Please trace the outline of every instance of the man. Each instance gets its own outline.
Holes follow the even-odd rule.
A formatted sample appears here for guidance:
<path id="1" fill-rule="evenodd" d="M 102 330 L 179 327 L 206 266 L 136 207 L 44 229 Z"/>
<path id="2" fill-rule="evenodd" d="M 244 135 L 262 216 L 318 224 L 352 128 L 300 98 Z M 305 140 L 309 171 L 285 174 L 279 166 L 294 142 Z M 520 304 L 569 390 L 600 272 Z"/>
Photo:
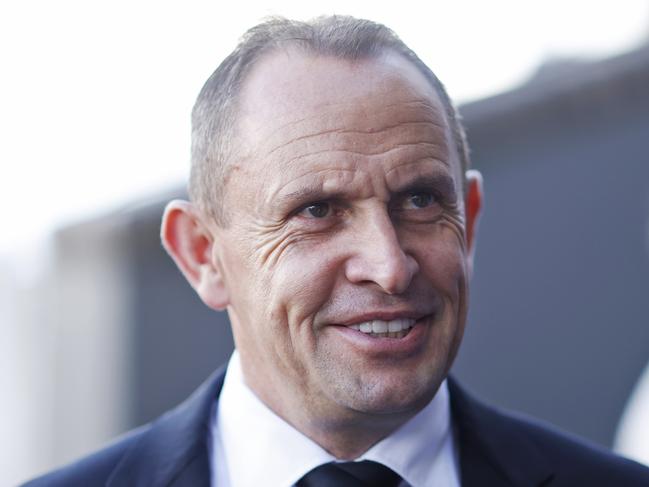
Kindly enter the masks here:
<path id="1" fill-rule="evenodd" d="M 168 204 L 162 224 L 162 243 L 206 305 L 228 312 L 237 349 L 230 362 L 182 406 L 92 456 L 36 481 L 33 485 L 313 486 L 322 485 L 500 486 L 649 485 L 648 469 L 532 423 L 480 405 L 447 376 L 463 335 L 476 227 L 482 200 L 481 177 L 469 168 L 468 150 L 458 116 L 438 79 L 392 32 L 379 24 L 343 17 L 327 17 L 306 24 L 275 19 L 253 28 L 204 85 L 193 112 L 191 202 L 175 201 Z"/>

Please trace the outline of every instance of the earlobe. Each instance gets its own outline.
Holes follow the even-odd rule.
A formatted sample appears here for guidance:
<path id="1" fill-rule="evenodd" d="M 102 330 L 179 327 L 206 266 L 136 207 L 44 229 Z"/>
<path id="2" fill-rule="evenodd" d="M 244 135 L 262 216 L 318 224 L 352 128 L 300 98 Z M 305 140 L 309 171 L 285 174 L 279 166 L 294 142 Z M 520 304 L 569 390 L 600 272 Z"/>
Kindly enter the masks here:
<path id="1" fill-rule="evenodd" d="M 213 255 L 214 238 L 205 222 L 202 214 L 189 202 L 180 200 L 173 200 L 166 206 L 161 227 L 161 239 L 164 247 L 185 277 L 206 305 L 216 310 L 224 310 L 230 302 L 220 267 Z"/>
<path id="2" fill-rule="evenodd" d="M 469 261 L 469 266 L 472 268 L 478 222 L 482 208 L 483 202 L 483 181 L 482 176 L 478 170 L 468 170 L 466 173 L 466 182 L 465 207 L 466 225 L 465 230 L 467 250 L 467 254 Z"/>

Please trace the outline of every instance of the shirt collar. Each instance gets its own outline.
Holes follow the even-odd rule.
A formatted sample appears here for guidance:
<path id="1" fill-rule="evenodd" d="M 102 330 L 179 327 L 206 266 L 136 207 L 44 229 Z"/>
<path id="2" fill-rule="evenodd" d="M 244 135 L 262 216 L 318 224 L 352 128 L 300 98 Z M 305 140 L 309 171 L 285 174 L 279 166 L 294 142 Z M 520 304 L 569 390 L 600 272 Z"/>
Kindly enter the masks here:
<path id="1" fill-rule="evenodd" d="M 390 435 L 375 445 L 359 458 L 359 460 L 372 460 L 384 464 L 396 472 L 413 487 L 436 485 L 459 486 L 459 465 L 450 424 L 450 404 L 447 384 L 445 379 L 433 399 L 416 415 Z"/>
<path id="2" fill-rule="evenodd" d="M 336 460 L 333 456 L 271 411 L 245 384 L 238 354 L 235 350 L 230 360 L 223 387 L 213 419 L 210 433 L 213 447 L 211 456 L 213 485 L 217 487 L 271 485 L 288 487 L 293 485 L 306 473 L 319 465 Z M 457 464 L 450 425 L 450 411 L 447 385 L 445 380 L 432 401 L 407 423 L 367 451 L 357 460 L 374 460 L 388 466 L 401 475 L 413 487 L 431 485 L 432 479 L 441 479 L 441 485 L 459 485 Z"/>

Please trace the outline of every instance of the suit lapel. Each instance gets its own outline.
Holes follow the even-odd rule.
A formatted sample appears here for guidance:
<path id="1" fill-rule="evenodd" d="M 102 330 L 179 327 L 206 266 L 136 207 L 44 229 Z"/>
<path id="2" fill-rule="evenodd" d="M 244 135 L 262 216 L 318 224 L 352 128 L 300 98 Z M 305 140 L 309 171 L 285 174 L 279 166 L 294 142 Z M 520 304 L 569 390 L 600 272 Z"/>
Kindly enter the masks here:
<path id="1" fill-rule="evenodd" d="M 129 450 L 113 472 L 107 483 L 107 487 L 143 487 L 147 486 L 190 487 L 209 487 L 210 483 L 209 448 L 208 443 L 211 411 L 222 387 L 225 373 L 225 366 L 218 370 L 189 398 L 176 408 L 155 421 L 136 443 Z"/>
<path id="2" fill-rule="evenodd" d="M 208 445 L 210 418 L 213 405 L 221 390 L 226 368 L 222 367 L 213 374 L 192 396 L 179 406 L 155 421 L 136 443 L 129 449 L 108 480 L 107 487 L 143 487 L 147 486 L 186 487 L 210 487 L 210 466 Z M 481 487 L 487 485 L 491 487 L 540 487 L 552 477 L 552 471 L 542 452 L 523 435 L 516 426 L 516 420 L 509 418 L 471 398 L 453 379 L 448 378 L 452 415 L 460 452 L 461 481 L 463 487 Z"/>
<path id="3" fill-rule="evenodd" d="M 553 475 L 552 469 L 542 452 L 521 433 L 516 420 L 505 416 L 495 410 L 480 403 L 468 395 L 453 379 L 449 378 L 452 415 L 457 434 L 460 456 L 462 487 L 497 486 L 538 487 L 545 484 Z"/>

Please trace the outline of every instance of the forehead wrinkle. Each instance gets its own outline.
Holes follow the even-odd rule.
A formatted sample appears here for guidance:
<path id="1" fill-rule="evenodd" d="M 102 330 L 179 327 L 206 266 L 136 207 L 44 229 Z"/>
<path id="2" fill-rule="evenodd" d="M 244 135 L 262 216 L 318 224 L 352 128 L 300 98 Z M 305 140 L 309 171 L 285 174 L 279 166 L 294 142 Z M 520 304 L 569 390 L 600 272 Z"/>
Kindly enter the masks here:
<path id="1" fill-rule="evenodd" d="M 447 133 L 440 125 L 425 121 L 417 121 L 394 124 L 380 130 L 333 129 L 302 135 L 271 149 L 268 153 L 257 151 L 261 159 L 272 155 L 276 158 L 281 158 L 282 153 L 287 156 L 281 159 L 282 164 L 292 165 L 302 160 L 316 157 L 322 154 L 329 154 L 337 157 L 339 153 L 345 160 L 351 156 L 369 157 L 376 156 L 387 158 L 394 153 L 416 151 L 441 160 L 448 160 L 450 156 Z"/>
<path id="2" fill-rule="evenodd" d="M 441 109 L 429 100 L 423 99 L 414 99 L 414 100 L 392 103 L 384 103 L 383 107 L 387 108 L 391 108 L 397 106 L 410 105 L 423 108 L 435 114 L 436 117 L 444 115 L 444 110 Z"/>
<path id="3" fill-rule="evenodd" d="M 393 103 L 385 103 L 381 101 L 378 109 L 374 108 L 378 115 L 395 107 L 411 106 L 423 108 L 425 112 L 433 112 L 433 118 L 427 113 L 421 118 L 427 119 L 432 124 L 438 125 L 445 129 L 447 125 L 444 112 L 428 100 L 422 99 L 416 99 L 412 100 L 406 100 Z M 322 110 L 325 106 L 314 106 L 312 114 L 300 118 L 286 123 L 277 127 L 268 134 L 268 138 L 272 136 L 277 132 L 283 129 L 303 122 L 322 117 Z M 369 100 L 362 101 L 358 100 L 348 100 L 343 102 L 327 101 L 326 108 L 336 109 L 336 107 L 342 107 L 348 111 L 350 107 L 361 107 L 373 104 L 368 102 Z M 437 122 L 436 118 L 442 118 L 442 123 Z M 295 110 L 288 110 L 288 114 L 293 114 Z M 337 116 L 340 111 L 336 111 Z M 420 109 L 415 111 L 419 113 Z"/>
<path id="4" fill-rule="evenodd" d="M 284 161 L 285 164 L 292 165 L 304 159 L 312 158 L 322 154 L 329 154 L 331 155 L 342 154 L 346 160 L 350 156 L 358 156 L 362 159 L 369 157 L 374 157 L 378 156 L 382 158 L 388 158 L 393 152 L 402 151 L 409 147 L 423 146 L 438 149 L 442 149 L 443 155 L 439 158 L 429 154 L 419 159 L 432 159 L 437 160 L 450 168 L 450 163 L 445 161 L 449 158 L 445 156 L 448 152 L 446 146 L 442 146 L 432 143 L 415 143 L 413 144 L 400 144 L 383 151 L 375 152 L 367 152 L 349 149 L 325 149 L 300 155 Z M 356 157 L 354 160 L 358 160 Z"/>
<path id="5" fill-rule="evenodd" d="M 412 100 L 406 100 L 393 103 L 388 103 L 380 102 L 380 112 L 396 107 L 409 106 L 420 107 L 433 113 L 435 118 L 441 117 L 444 123 L 431 122 L 446 127 L 445 112 L 429 100 L 423 99 L 414 99 Z M 285 128 L 316 118 L 322 117 L 322 106 L 314 106 L 312 114 L 288 122 L 275 128 L 269 132 L 267 137 L 271 137 L 277 132 Z M 328 101 L 325 105 L 330 108 L 343 107 L 347 109 L 351 106 L 365 106 L 371 104 L 366 101 L 352 100 L 342 101 L 344 102 Z M 241 119 L 250 114 L 254 115 L 256 110 L 245 110 L 241 109 Z M 288 109 L 287 114 L 294 114 L 294 109 Z M 265 127 L 257 128 L 257 132 Z"/>
<path id="6" fill-rule="evenodd" d="M 406 121 L 378 128 L 370 128 L 365 130 L 361 130 L 338 128 L 325 130 L 314 133 L 301 136 L 294 138 L 271 149 L 267 154 L 271 155 L 275 152 L 292 144 L 298 142 L 311 139 L 317 137 L 336 134 L 337 135 L 372 135 L 396 128 L 403 128 L 409 125 L 428 125 L 439 128 L 443 128 L 441 124 L 437 124 L 427 121 Z M 375 153 L 368 153 L 369 156 Z M 398 144 L 402 146 L 406 144 Z"/>
<path id="7" fill-rule="evenodd" d="M 381 100 L 376 102 L 373 97 L 369 99 L 350 100 L 343 102 L 328 102 L 322 106 L 310 106 L 311 114 L 274 126 L 271 130 L 264 135 L 260 134 L 266 127 L 262 125 L 252 130 L 251 134 L 271 142 L 278 133 L 293 133 L 293 127 L 316 120 L 321 123 L 325 120 L 324 127 L 316 134 L 339 133 L 346 132 L 350 133 L 371 134 L 408 124 L 426 123 L 445 132 L 449 129 L 444 112 L 434 105 L 431 101 L 423 99 L 406 100 L 394 103 L 385 103 Z M 343 115 L 362 116 L 364 121 L 375 124 L 379 120 L 384 119 L 388 122 L 384 125 L 372 126 L 365 129 L 359 129 L 353 130 L 335 126 Z M 269 149 L 267 153 L 272 153 L 291 142 L 287 141 Z M 289 116 L 301 110 L 299 106 L 297 110 L 293 108 L 285 110 Z M 394 107 L 401 108 L 408 107 L 403 113 L 394 113 Z M 310 136 L 308 134 L 292 140 L 299 140 Z M 270 146 L 269 142 L 259 146 Z M 337 107 L 344 107 L 338 111 Z M 276 121 L 277 115 L 273 115 Z M 371 106 L 371 110 L 366 109 Z"/>

